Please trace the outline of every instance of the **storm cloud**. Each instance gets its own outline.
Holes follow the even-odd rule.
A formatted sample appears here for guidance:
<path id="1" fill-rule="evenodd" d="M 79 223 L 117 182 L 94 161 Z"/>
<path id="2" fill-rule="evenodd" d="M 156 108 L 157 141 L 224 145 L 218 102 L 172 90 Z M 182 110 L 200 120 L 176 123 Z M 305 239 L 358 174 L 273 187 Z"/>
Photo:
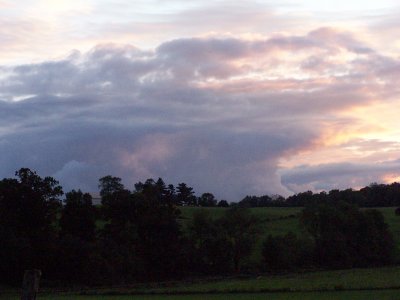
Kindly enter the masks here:
<path id="1" fill-rule="evenodd" d="M 398 88 L 390 78 L 399 72 L 399 60 L 378 53 L 351 33 L 329 28 L 318 28 L 302 35 L 275 35 L 265 39 L 217 38 L 213 37 L 177 39 L 166 42 L 151 50 L 143 50 L 131 45 L 102 44 L 85 53 L 74 51 L 64 58 L 45 62 L 2 67 L 0 87 L 0 176 L 9 178 L 19 167 L 29 167 L 36 170 L 42 175 L 51 175 L 60 180 L 65 189 L 81 188 L 87 191 L 97 191 L 97 179 L 108 174 L 121 177 L 128 188 L 132 188 L 135 182 L 152 177 L 162 177 L 169 183 L 187 182 L 199 193 L 208 191 L 228 200 L 237 200 L 248 194 L 278 193 L 286 195 L 308 184 L 317 190 L 331 185 L 321 183 L 336 179 L 339 185 L 345 182 L 340 174 L 359 174 L 357 183 L 383 178 L 385 168 L 380 164 L 374 177 L 362 175 L 365 168 L 349 163 L 342 164 L 293 167 L 282 166 L 282 161 L 304 151 L 321 147 L 331 125 L 352 126 L 358 122 L 358 116 L 341 115 L 343 111 L 391 99 Z M 376 64 L 378 57 L 382 63 Z"/>

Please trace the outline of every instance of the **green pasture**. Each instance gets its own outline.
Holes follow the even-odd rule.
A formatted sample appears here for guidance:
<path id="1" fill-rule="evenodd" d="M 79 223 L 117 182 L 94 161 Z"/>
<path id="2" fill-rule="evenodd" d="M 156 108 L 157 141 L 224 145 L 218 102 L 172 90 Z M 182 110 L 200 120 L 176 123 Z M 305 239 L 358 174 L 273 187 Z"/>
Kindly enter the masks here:
<path id="1" fill-rule="evenodd" d="M 300 233 L 301 229 L 299 226 L 299 221 L 298 217 L 303 208 L 301 207 L 260 207 L 258 208 L 250 208 L 249 210 L 260 219 L 262 225 L 263 231 L 266 235 L 270 234 L 274 235 L 285 234 L 290 231 L 296 233 Z M 379 207 L 381 208 L 375 208 L 383 213 L 385 220 L 388 224 L 390 229 L 398 243 L 400 246 L 400 216 L 396 216 L 394 212 L 395 207 Z M 222 217 L 225 212 L 228 208 L 210 207 L 206 208 L 198 207 L 180 207 L 181 213 L 181 219 L 185 222 L 193 218 L 193 216 L 197 211 L 202 210 L 208 211 L 213 218 L 217 218 Z"/>
<path id="2" fill-rule="evenodd" d="M 395 211 L 395 207 L 387 207 L 383 208 L 375 208 L 380 211 L 381 211 L 384 216 L 385 222 L 388 224 L 389 228 L 393 235 L 393 237 L 397 246 L 398 252 L 400 252 L 400 216 L 396 216 L 394 212 Z"/>
<path id="3" fill-rule="evenodd" d="M 84 296 L 75 298 L 66 297 L 54 298 L 43 298 L 43 299 L 66 300 L 70 300 L 74 299 L 79 300 L 90 300 L 88 299 L 97 300 L 140 300 L 200 300 L 262 300 L 266 299 L 273 300 L 346 300 L 374 300 L 378 299 L 383 300 L 399 300 L 399 290 L 388 290 L 386 291 L 362 291 L 340 292 L 327 292 L 297 293 L 286 293 L 256 294 L 223 294 L 215 295 L 211 294 L 205 295 L 195 295 L 169 296 L 165 295 L 147 296 L 118 296 L 114 297 L 110 296 L 102 296 L 100 297 L 96 296 L 89 298 Z"/>
<path id="4" fill-rule="evenodd" d="M 132 296 L 128 295 L 122 296 L 88 296 L 66 295 L 54 296 L 56 295 L 47 295 L 39 296 L 36 300 L 118 300 L 205 300 L 203 299 L 212 300 L 262 300 L 266 299 L 271 300 L 378 300 L 399 300 L 400 290 L 383 290 L 381 291 L 347 291 L 325 292 L 306 292 L 284 293 L 265 293 L 243 294 L 214 294 L 192 295 L 146 295 Z M 18 297 L 8 298 L 0 298 L 0 299 L 11 300 L 15 300 L 19 299 Z"/>
<path id="5" fill-rule="evenodd" d="M 301 212 L 302 208 L 300 207 L 260 207 L 256 208 L 249 208 L 254 214 L 264 219 L 279 219 L 280 217 L 289 216 Z M 182 217 L 185 218 L 190 219 L 196 211 L 200 210 L 204 210 L 209 211 L 212 216 L 216 218 L 223 216 L 224 212 L 230 208 L 212 207 L 196 207 L 184 206 L 179 208 L 182 213 Z"/>
<path id="6" fill-rule="evenodd" d="M 260 221 L 260 235 L 258 239 L 253 252 L 251 256 L 245 259 L 242 263 L 242 269 L 251 272 L 254 270 L 258 270 L 262 259 L 262 245 L 264 241 L 269 234 L 274 235 L 284 235 L 290 232 L 292 232 L 298 235 L 305 235 L 304 229 L 300 225 L 299 216 L 303 208 L 301 207 L 261 207 L 257 208 L 250 208 L 251 213 L 258 217 Z M 199 211 L 207 211 L 213 219 L 221 218 L 229 208 L 211 207 L 191 207 L 185 206 L 179 208 L 181 212 L 179 219 L 184 231 L 186 230 L 186 226 L 190 221 L 195 213 Z M 385 220 L 389 226 L 390 230 L 393 234 L 394 239 L 396 244 L 398 261 L 400 261 L 400 216 L 396 216 L 394 212 L 395 208 L 393 207 L 386 208 L 376 208 L 383 213 Z M 98 221 L 98 227 L 104 226 L 104 221 Z"/>
<path id="7" fill-rule="evenodd" d="M 256 208 L 249 208 L 252 214 L 258 217 L 260 221 L 260 235 L 253 252 L 253 254 L 242 262 L 242 268 L 249 271 L 256 270 L 262 260 L 262 245 L 264 241 L 269 234 L 276 236 L 277 235 L 284 235 L 289 232 L 293 232 L 297 235 L 305 235 L 304 229 L 300 225 L 299 216 L 303 208 L 301 207 L 260 207 Z M 195 213 L 199 211 L 207 211 L 213 219 L 221 218 L 229 208 L 211 207 L 194 207 L 184 206 L 179 208 L 181 212 L 181 214 L 179 218 L 185 232 L 186 226 L 190 221 Z M 389 227 L 393 235 L 397 250 L 398 261 L 400 261 L 400 216 L 396 216 L 394 212 L 395 208 L 393 207 L 387 207 L 383 208 L 375 208 L 383 213 L 385 220 Z M 104 221 L 98 221 L 98 227 L 104 226 Z"/>
<path id="8" fill-rule="evenodd" d="M 123 287 L 89 289 L 65 293 L 56 292 L 48 290 L 41 293 L 37 299 L 46 299 L 63 300 L 71 299 L 84 300 L 97 299 L 101 300 L 144 299 L 154 300 L 163 299 L 234 299 L 302 299 L 306 300 L 310 299 L 400 299 L 400 266 L 392 267 L 310 272 L 262 276 L 250 278 L 234 279 L 211 279 L 188 282 L 166 282 L 148 285 L 127 286 Z M 0 294 L 0 299 L 18 300 L 18 292 L 10 290 Z"/>
<path id="9" fill-rule="evenodd" d="M 302 209 L 297 207 L 290 207 L 286 208 L 278 207 L 262 207 L 260 208 L 250 208 L 251 213 L 258 217 L 261 223 L 262 233 L 266 235 L 271 234 L 276 235 L 281 234 L 285 234 L 290 231 L 297 233 L 300 231 L 299 225 L 298 216 Z M 228 208 L 211 207 L 207 208 L 197 207 L 181 207 L 181 219 L 184 224 L 193 218 L 193 215 L 200 210 L 203 210 L 209 212 L 210 216 L 216 219 L 222 217 Z"/>
<path id="10" fill-rule="evenodd" d="M 261 246 L 263 241 L 269 234 L 274 235 L 283 235 L 291 231 L 292 232 L 298 235 L 304 233 L 304 229 L 301 228 L 299 220 L 299 215 L 303 208 L 301 207 L 261 207 L 259 208 L 250 208 L 250 211 L 260 219 L 261 235 L 253 256 L 250 260 L 252 261 L 256 261 L 261 258 Z M 398 255 L 400 259 L 400 216 L 394 215 L 395 207 L 381 207 L 376 209 L 382 212 L 396 243 Z M 213 218 L 218 218 L 222 216 L 228 208 L 210 207 L 211 208 L 191 207 L 181 207 L 181 219 L 185 225 L 193 216 L 196 211 L 203 210 L 208 211 Z"/>

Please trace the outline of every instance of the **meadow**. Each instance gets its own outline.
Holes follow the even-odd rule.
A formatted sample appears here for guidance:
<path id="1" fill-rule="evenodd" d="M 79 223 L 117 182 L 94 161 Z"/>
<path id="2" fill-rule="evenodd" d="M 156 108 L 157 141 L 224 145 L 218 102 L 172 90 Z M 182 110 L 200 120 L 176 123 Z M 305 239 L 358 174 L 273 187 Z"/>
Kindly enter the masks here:
<path id="1" fill-rule="evenodd" d="M 235 294 L 216 294 L 188 295 L 139 295 L 133 296 L 129 295 L 119 296 L 90 296 L 68 295 L 59 295 L 61 296 L 47 295 L 40 296 L 36 299 L 51 300 L 205 300 L 262 300 L 266 299 L 273 300 L 377 300 L 399 300 L 399 290 L 384 290 L 382 291 L 350 291 L 328 292 L 306 292 L 284 293 L 273 293 Z M 16 300 L 20 297 L 4 298 L 0 298 L 0 299 L 9 300 Z"/>
<path id="2" fill-rule="evenodd" d="M 261 251 L 263 242 L 268 235 L 270 234 L 274 236 L 279 235 L 284 235 L 289 232 L 293 232 L 297 235 L 302 235 L 306 234 L 299 221 L 299 216 L 303 208 L 301 207 L 260 207 L 256 208 L 250 208 L 251 213 L 258 217 L 260 221 L 260 237 L 256 245 L 253 255 L 244 262 L 244 266 L 251 270 L 253 266 L 259 264 L 262 258 Z M 383 214 L 386 223 L 387 223 L 392 234 L 396 245 L 396 253 L 397 261 L 400 262 L 400 216 L 394 215 L 395 207 L 378 207 L 380 208 L 375 208 Z M 220 218 L 228 208 L 210 207 L 205 207 L 201 208 L 197 207 L 181 207 L 181 219 L 183 222 L 184 227 L 197 211 L 202 210 L 208 211 L 213 218 Z"/>
<path id="3" fill-rule="evenodd" d="M 302 232 L 299 222 L 299 215 L 303 208 L 301 207 L 259 207 L 257 208 L 250 208 L 251 212 L 260 219 L 262 231 L 263 234 L 268 235 L 268 234 L 277 235 L 285 234 L 291 231 L 298 234 Z M 396 207 L 380 207 L 375 209 L 379 210 L 384 216 L 385 220 L 389 227 L 397 244 L 400 246 L 400 216 L 396 216 L 394 212 Z M 184 221 L 190 220 L 197 211 L 202 210 L 208 211 L 213 218 L 221 217 L 228 208 L 210 207 L 181 207 L 181 217 Z"/>
<path id="4" fill-rule="evenodd" d="M 270 234 L 275 235 L 285 234 L 291 231 L 294 233 L 300 233 L 301 229 L 299 225 L 298 217 L 303 208 L 300 207 L 261 207 L 257 208 L 251 208 L 249 209 L 253 215 L 257 216 L 260 221 L 262 235 Z M 215 219 L 223 216 L 223 215 L 228 208 L 210 207 L 181 207 L 181 219 L 183 220 L 184 226 L 191 218 L 192 220 L 194 214 L 200 210 L 205 210 Z"/>
<path id="5" fill-rule="evenodd" d="M 389 228 L 393 235 L 394 240 L 397 246 L 398 252 L 400 252 L 400 216 L 395 215 L 394 210 L 396 209 L 393 207 L 387 207 L 383 208 L 376 208 L 384 215 L 385 221 L 388 224 Z"/>
<path id="6" fill-rule="evenodd" d="M 262 276 L 247 278 L 233 278 L 229 279 L 217 278 L 187 282 L 167 282 L 149 285 L 142 285 L 108 288 L 84 289 L 66 292 L 43 290 L 37 299 L 44 299 L 65 300 L 70 299 L 85 300 L 96 299 L 103 300 L 152 299 L 156 300 L 161 299 L 195 299 L 266 299 L 305 299 L 396 299 L 400 299 L 400 267 L 387 267 L 383 268 L 376 268 L 310 272 Z M 0 299 L 17 300 L 19 295 L 14 289 L 0 295 Z"/>

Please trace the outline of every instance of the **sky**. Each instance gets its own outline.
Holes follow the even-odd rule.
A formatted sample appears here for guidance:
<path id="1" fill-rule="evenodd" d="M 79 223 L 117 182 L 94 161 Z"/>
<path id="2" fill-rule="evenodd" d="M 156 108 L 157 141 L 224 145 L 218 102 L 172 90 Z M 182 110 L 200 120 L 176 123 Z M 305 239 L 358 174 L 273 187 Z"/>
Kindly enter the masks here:
<path id="1" fill-rule="evenodd" d="M 161 177 L 169 184 L 184 182 L 193 187 L 197 194 L 211 192 L 219 199 L 238 201 L 246 195 L 280 194 L 286 196 L 300 192 L 363 187 L 373 182 L 388 183 L 400 180 L 400 45 L 400 2 L 387 0 L 337 1 L 285 0 L 281 1 L 115 0 L 66 1 L 62 0 L 0 0 L 0 178 L 11 177 L 20 167 L 29 167 L 42 176 L 54 176 L 66 190 L 77 189 L 96 193 L 99 178 L 108 174 L 122 178 L 126 187 L 132 190 L 135 182 Z"/>

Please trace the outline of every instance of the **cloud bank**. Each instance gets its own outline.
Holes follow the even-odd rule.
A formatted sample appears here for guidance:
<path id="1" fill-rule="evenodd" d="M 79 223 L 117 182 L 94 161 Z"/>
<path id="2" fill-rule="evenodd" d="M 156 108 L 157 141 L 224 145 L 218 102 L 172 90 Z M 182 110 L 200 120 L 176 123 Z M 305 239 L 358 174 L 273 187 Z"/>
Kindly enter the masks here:
<path id="1" fill-rule="evenodd" d="M 0 176 L 7 177 L 20 167 L 30 167 L 42 174 L 56 176 L 66 189 L 81 188 L 87 191 L 97 191 L 97 178 L 109 174 L 121 177 L 130 189 L 136 181 L 152 177 L 163 177 L 166 182 L 176 183 L 184 181 L 200 192 L 211 191 L 218 197 L 236 201 L 248 194 L 278 193 L 287 195 L 304 187 L 323 189 L 347 185 L 350 177 L 356 174 L 356 185 L 382 180 L 389 174 L 395 175 L 398 162 L 395 157 L 376 159 L 367 166 L 361 166 L 360 154 L 338 157 L 328 166 L 318 151 L 345 153 L 350 146 L 370 140 L 373 133 L 397 135 L 387 127 L 391 124 L 373 122 L 356 111 L 368 107 L 392 105 L 398 101 L 400 62 L 398 58 L 382 54 L 350 32 L 324 26 L 300 35 L 273 35 L 263 39 L 250 39 L 226 37 L 182 38 L 168 41 L 151 50 L 143 50 L 132 45 L 102 44 L 87 52 L 74 51 L 64 58 L 45 62 L 1 67 L 0 98 Z M 315 153 L 315 160 L 304 160 L 303 153 Z M 399 154 L 395 147 L 390 156 Z M 375 157 L 379 150 L 373 147 Z"/>

